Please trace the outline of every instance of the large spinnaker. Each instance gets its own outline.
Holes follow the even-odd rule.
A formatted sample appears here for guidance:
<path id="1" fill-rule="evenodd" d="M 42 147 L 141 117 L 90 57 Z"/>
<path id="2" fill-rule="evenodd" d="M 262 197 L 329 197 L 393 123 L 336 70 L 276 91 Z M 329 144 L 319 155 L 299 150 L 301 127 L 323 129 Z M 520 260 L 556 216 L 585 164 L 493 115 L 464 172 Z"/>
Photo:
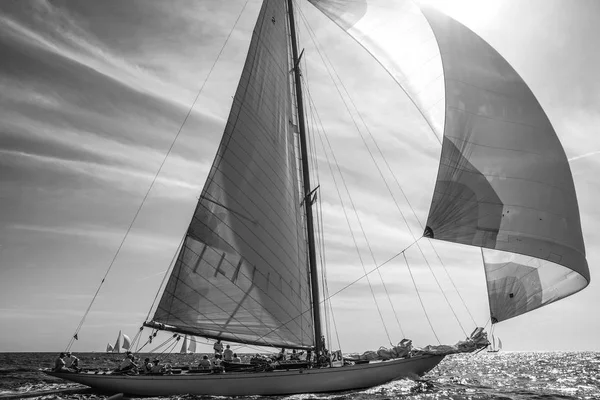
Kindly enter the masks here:
<path id="1" fill-rule="evenodd" d="M 536 98 L 514 69 L 486 42 L 463 25 L 434 9 L 426 8 L 422 13 L 410 1 L 394 0 L 309 0 L 349 34 L 382 64 L 412 99 L 434 131 L 443 138 L 439 170 L 427 223 L 426 235 L 441 240 L 482 247 L 492 321 L 497 322 L 528 312 L 581 290 L 589 283 L 590 277 L 585 254 L 575 189 L 567 158 L 555 132 Z"/>
<path id="2" fill-rule="evenodd" d="M 434 238 L 483 248 L 483 253 L 492 321 L 498 322 L 520 315 L 577 292 L 587 286 L 590 276 L 586 259 L 575 187 L 565 152 L 551 124 L 541 106 L 527 85 L 503 57 L 480 37 L 461 24 L 437 10 L 428 8 L 423 10 L 437 38 L 444 69 L 446 100 L 444 135 L 439 170 L 427 223 L 427 234 Z"/>
<path id="3" fill-rule="evenodd" d="M 314 338 L 309 287 L 304 227 L 300 200 L 299 181 L 292 116 L 288 43 L 289 32 L 284 1 L 266 0 L 262 6 L 222 140 L 178 257 L 150 325 L 189 334 L 251 344 L 305 348 L 314 347 Z"/>
<path id="4" fill-rule="evenodd" d="M 308 0 L 317 8 L 351 36 L 385 68 L 391 76 L 408 95 L 437 136 L 441 137 L 443 133 L 444 111 L 444 81 L 439 50 L 433 33 L 421 11 L 412 0 Z"/>

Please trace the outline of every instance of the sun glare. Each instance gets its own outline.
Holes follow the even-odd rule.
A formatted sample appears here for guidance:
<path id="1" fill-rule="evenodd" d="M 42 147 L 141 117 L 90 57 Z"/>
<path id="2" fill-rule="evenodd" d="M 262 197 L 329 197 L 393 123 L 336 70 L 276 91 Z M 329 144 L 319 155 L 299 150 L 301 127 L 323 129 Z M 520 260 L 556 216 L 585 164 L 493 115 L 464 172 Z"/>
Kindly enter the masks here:
<path id="1" fill-rule="evenodd" d="M 455 19 L 467 24 L 469 26 L 483 26 L 480 24 L 486 24 L 494 16 L 502 2 L 495 1 L 475 0 L 417 0 L 418 3 L 424 5 L 429 5 L 434 7 Z"/>

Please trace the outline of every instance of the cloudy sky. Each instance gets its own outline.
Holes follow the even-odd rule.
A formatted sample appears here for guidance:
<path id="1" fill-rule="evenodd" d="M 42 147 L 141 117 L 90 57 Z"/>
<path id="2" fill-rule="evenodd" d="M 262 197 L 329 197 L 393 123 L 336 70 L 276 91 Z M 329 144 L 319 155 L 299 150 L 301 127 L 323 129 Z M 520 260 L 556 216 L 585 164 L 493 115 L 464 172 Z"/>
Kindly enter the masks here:
<path id="1" fill-rule="evenodd" d="M 63 349 L 80 321 L 200 88 L 200 95 L 134 225 L 82 329 L 76 351 L 101 351 L 120 329 L 133 336 L 149 310 L 164 273 L 187 226 L 222 133 L 260 4 L 256 1 L 179 1 L 175 4 L 159 1 L 39 1 L 0 2 L 0 189 L 0 326 L 0 351 L 55 351 Z M 558 0 L 498 1 L 431 1 L 482 36 L 504 56 L 531 87 L 554 126 L 569 157 L 577 191 L 592 283 L 581 293 L 495 327 L 507 350 L 600 350 L 595 337 L 600 325 L 594 307 L 600 300 L 594 273 L 600 257 L 597 233 L 600 159 L 600 81 L 596 76 L 600 61 L 595 42 L 600 30 L 594 20 L 600 11 L 599 2 Z M 337 197 L 336 181 L 348 207 L 347 186 L 374 254 L 370 254 L 351 207 L 347 210 L 367 271 L 398 253 L 413 239 L 369 155 L 312 42 L 303 17 L 298 16 L 307 63 L 304 74 L 328 137 L 314 135 L 319 164 L 330 294 L 364 274 Z M 415 235 L 426 218 L 441 145 L 392 79 L 349 38 L 306 3 L 300 9 L 317 35 L 320 51 L 327 55 L 360 113 L 351 112 L 363 135 L 367 132 L 360 117 L 375 137 L 408 199 L 408 203 L 395 186 L 394 194 Z M 471 315 L 478 325 L 486 324 L 489 314 L 479 250 L 434 243 L 449 276 L 425 240 L 420 244 L 431 265 L 426 265 L 416 247 L 407 252 L 407 258 L 435 332 L 443 343 L 455 343 L 474 327 Z M 370 278 L 392 342 L 410 336 L 418 346 L 437 342 L 423 313 L 403 258 L 397 257 Z M 363 280 L 332 298 L 341 347 L 346 351 L 362 351 L 390 344 L 367 283 Z M 326 159 L 334 153 L 343 175 L 332 179 Z M 382 279 L 391 296 L 400 327 L 389 305 Z M 210 77 L 206 79 L 221 49 L 221 54 Z M 453 309 L 439 291 L 437 279 Z"/>

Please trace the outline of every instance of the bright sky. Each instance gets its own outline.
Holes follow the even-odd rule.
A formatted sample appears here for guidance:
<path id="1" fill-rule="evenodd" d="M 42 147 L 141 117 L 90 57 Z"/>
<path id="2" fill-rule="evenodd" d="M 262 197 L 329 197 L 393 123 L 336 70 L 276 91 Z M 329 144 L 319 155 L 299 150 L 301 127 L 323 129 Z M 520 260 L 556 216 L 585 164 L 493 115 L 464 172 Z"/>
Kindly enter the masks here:
<path id="1" fill-rule="evenodd" d="M 0 327 L 0 351 L 61 351 L 67 344 L 105 273 L 170 144 L 243 7 L 244 1 L 179 1 L 177 8 L 164 1 L 0 2 L 0 113 Z M 482 36 L 503 55 L 530 86 L 552 122 L 569 157 L 577 191 L 592 283 L 583 292 L 495 327 L 507 350 L 600 350 L 596 337 L 600 324 L 593 308 L 600 300 L 594 273 L 600 258 L 598 235 L 600 184 L 596 175 L 600 167 L 600 81 L 596 76 L 600 61 L 594 38 L 600 37 L 595 18 L 600 11 L 599 2 L 556 0 L 507 1 L 438 0 L 438 6 Z M 251 0 L 241 17 L 132 230 L 81 331 L 75 351 L 102 351 L 121 329 L 132 337 L 144 320 L 176 248 L 186 228 L 216 150 L 239 77 L 260 2 Z M 307 4 L 301 7 L 367 124 L 377 134 L 387 158 L 422 224 L 426 218 L 440 147 L 436 139 L 389 76 L 350 39 Z M 311 43 L 306 40 L 307 79 L 375 255 L 378 265 L 398 252 L 411 238 L 368 156 Z M 336 323 L 343 351 L 362 351 L 389 344 L 367 285 L 363 282 L 333 298 Z M 329 289 L 332 293 L 363 274 L 341 208 L 335 204 L 336 190 L 323 162 L 320 167 L 328 256 Z M 477 324 L 484 325 L 489 317 L 479 250 L 438 243 L 434 244 Z M 404 332 L 417 346 L 436 343 L 421 309 L 404 263 L 397 259 L 381 270 Z M 429 270 L 416 252 L 407 254 L 426 308 L 442 343 L 454 343 L 464 337 Z M 423 241 L 424 250 L 461 323 L 470 331 L 474 325 L 428 243 Z M 393 342 L 403 338 L 385 295 L 377 296 Z M 384 291 L 377 273 L 371 281 L 377 294 Z M 362 253 L 367 270 L 375 264 L 368 253 Z M 410 215 L 406 201 L 400 207 Z"/>

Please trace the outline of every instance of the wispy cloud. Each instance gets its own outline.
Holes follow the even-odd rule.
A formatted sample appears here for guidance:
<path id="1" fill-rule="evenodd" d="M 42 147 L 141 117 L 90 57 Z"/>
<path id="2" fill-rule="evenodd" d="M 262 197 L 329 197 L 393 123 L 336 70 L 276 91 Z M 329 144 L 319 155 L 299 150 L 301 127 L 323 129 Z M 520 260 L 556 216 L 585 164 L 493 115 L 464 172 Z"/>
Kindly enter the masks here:
<path id="1" fill-rule="evenodd" d="M 569 158 L 568 161 L 573 162 L 571 161 L 575 161 L 586 158 L 596 155 L 600 154 L 600 151 L 592 151 L 594 152 L 590 152 L 576 156 Z"/>
<path id="2" fill-rule="evenodd" d="M 179 87 L 167 84 L 139 66 L 129 62 L 106 49 L 87 32 L 80 27 L 77 23 L 66 11 L 59 8 L 46 1 L 37 1 L 36 6 L 40 8 L 40 15 L 37 15 L 37 22 L 45 27 L 44 31 L 52 33 L 48 35 L 43 35 L 39 32 L 5 15 L 0 15 L 0 24 L 6 27 L 8 32 L 15 39 L 30 45 L 36 46 L 41 49 L 52 52 L 86 66 L 135 90 L 188 107 L 189 103 L 181 101 L 191 96 Z"/>
<path id="3" fill-rule="evenodd" d="M 131 189 L 134 185 L 138 188 L 136 192 L 143 188 L 147 188 L 150 181 L 155 178 L 153 174 L 131 168 L 114 166 L 86 161 L 71 160 L 57 157 L 46 156 L 18 151 L 0 149 L 0 153 L 7 157 L 24 158 L 28 160 L 27 164 L 38 164 L 38 167 L 47 168 L 65 169 L 78 174 L 85 175 L 89 178 L 105 180 L 119 185 L 123 189 Z M 182 195 L 186 197 L 200 192 L 201 186 L 173 178 L 168 178 L 159 176 L 157 182 L 167 187 L 167 191 L 155 190 L 154 194 L 159 194 L 171 196 L 176 195 Z M 207 172 L 209 167 L 206 165 L 203 169 Z M 181 191 L 172 191 L 173 188 L 179 189 Z M 183 194 L 181 190 L 185 191 Z"/>
<path id="4" fill-rule="evenodd" d="M 55 235 L 63 235 L 80 238 L 88 240 L 93 240 L 95 243 L 113 248 L 120 243 L 125 234 L 125 231 L 92 225 L 68 226 L 44 226 L 28 224 L 13 224 L 8 227 L 11 229 L 36 233 Z M 148 233 L 133 231 L 128 236 L 127 245 L 142 249 L 146 251 L 160 251 L 166 247 L 174 247 L 178 242 L 178 238 L 163 236 L 154 232 Z"/>

